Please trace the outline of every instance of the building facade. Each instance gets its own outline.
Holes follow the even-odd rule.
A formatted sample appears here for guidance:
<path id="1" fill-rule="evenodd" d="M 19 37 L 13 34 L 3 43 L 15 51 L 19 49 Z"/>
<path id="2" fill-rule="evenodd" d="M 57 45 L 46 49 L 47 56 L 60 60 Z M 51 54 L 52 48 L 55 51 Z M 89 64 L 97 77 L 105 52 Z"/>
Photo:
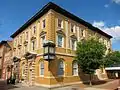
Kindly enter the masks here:
<path id="1" fill-rule="evenodd" d="M 0 78 L 2 78 L 2 72 L 3 62 L 4 56 L 3 51 L 4 53 L 4 48 L 3 41 L 1 41 L 0 44 Z"/>
<path id="2" fill-rule="evenodd" d="M 11 36 L 13 39 L 13 45 L 14 49 L 13 56 L 15 61 L 18 60 L 19 62 L 19 77 L 22 82 L 31 85 L 39 85 L 48 87 L 71 84 L 80 83 L 84 81 L 88 80 L 88 77 L 81 72 L 78 68 L 78 64 L 77 63 L 74 59 L 76 47 L 76 43 L 84 39 L 87 39 L 93 36 L 94 36 L 99 39 L 99 41 L 105 44 L 108 52 L 111 48 L 111 43 L 110 38 L 112 38 L 111 36 L 105 33 L 104 32 L 81 19 L 53 3 L 51 3 L 51 2 L 46 5 L 35 15 L 29 20 L 12 35 Z M 55 59 L 50 62 L 47 61 L 43 59 L 43 43 L 46 41 L 51 41 L 55 43 L 56 44 L 55 51 L 56 56 Z M 99 75 L 100 79 L 101 78 L 103 77 Z"/>
<path id="3" fill-rule="evenodd" d="M 12 62 L 11 64 L 12 60 L 11 62 L 12 58 L 11 60 L 12 56 L 12 50 L 11 52 L 12 48 L 11 50 L 12 44 L 11 45 L 12 41 L 1 41 L 0 44 L 0 66 L 1 70 L 0 71 L 0 75 L 1 77 L 0 78 L 5 79 L 7 79 L 8 75 L 10 78 L 11 74 L 11 71 L 8 71 L 8 69 L 11 70 L 11 68 Z"/>
<path id="4" fill-rule="evenodd" d="M 2 75 L 4 79 L 11 79 L 9 78 L 13 75 L 12 74 L 13 68 L 12 70 L 13 66 L 13 62 L 12 57 L 13 52 L 11 51 L 13 51 L 12 48 L 13 44 L 12 46 L 12 41 L 7 41 L 6 48 L 7 46 L 7 49 L 5 53 L 4 54 L 3 68 L 3 75 Z"/>

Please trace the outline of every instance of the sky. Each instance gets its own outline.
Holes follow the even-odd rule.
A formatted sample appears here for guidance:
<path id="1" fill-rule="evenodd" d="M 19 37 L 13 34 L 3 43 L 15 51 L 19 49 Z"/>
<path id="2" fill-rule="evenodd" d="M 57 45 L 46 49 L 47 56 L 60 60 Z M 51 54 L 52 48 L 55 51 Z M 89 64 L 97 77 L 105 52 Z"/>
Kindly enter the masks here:
<path id="1" fill-rule="evenodd" d="M 63 8 L 68 11 L 81 18 L 90 23 L 94 26 L 99 28 L 105 32 L 113 36 L 112 41 L 112 46 L 113 50 L 120 50 L 120 0 L 1 0 L 0 5 L 0 41 L 3 40 L 8 40 L 12 39 L 9 37 L 18 29 L 28 20 L 37 12 L 46 4 L 51 1 L 55 3 Z"/>

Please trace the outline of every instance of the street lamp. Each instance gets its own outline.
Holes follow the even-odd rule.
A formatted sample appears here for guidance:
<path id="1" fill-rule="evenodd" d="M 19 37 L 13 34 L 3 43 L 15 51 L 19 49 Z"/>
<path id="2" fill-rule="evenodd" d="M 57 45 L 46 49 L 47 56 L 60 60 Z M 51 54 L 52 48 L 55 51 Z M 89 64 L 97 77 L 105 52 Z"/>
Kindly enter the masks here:
<path id="1" fill-rule="evenodd" d="M 54 59 L 55 59 L 55 45 L 52 41 L 48 41 L 43 44 L 44 51 L 43 58 L 48 61 L 50 61 Z"/>

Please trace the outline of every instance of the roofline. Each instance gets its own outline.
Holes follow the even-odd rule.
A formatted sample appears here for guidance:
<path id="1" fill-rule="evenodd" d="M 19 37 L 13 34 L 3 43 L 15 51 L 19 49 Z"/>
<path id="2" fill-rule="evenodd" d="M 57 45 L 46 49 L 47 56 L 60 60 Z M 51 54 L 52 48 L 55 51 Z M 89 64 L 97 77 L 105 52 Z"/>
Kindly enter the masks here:
<path id="1" fill-rule="evenodd" d="M 0 42 L 0 46 L 8 42 L 4 40 Z"/>
<path id="2" fill-rule="evenodd" d="M 25 27 L 26 28 L 39 18 L 49 11 L 51 9 L 52 9 L 57 12 L 75 21 L 87 27 L 92 30 L 97 32 L 103 35 L 104 36 L 108 37 L 109 39 L 113 37 L 110 35 L 109 35 L 96 27 L 92 26 L 91 24 L 87 22 L 82 19 L 81 19 L 78 17 L 69 12 L 57 5 L 51 2 L 50 2 L 44 6 L 40 11 L 33 16 L 32 17 L 31 19 L 30 19 L 24 24 L 14 33 L 10 36 L 13 38 L 17 36 L 17 35 L 23 31 L 24 31 Z"/>

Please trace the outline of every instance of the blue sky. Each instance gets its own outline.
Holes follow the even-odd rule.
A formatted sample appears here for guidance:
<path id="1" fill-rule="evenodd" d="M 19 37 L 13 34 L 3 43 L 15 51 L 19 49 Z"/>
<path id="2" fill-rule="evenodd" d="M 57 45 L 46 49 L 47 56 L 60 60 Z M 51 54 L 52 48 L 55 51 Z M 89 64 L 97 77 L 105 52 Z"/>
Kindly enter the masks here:
<path id="1" fill-rule="evenodd" d="M 65 9 L 72 13 L 89 22 L 95 26 L 110 34 L 114 37 L 112 40 L 112 46 L 114 50 L 120 50 L 120 0 L 1 0 L 0 5 L 0 41 L 10 39 L 10 35 L 13 33 L 22 25 L 32 16 L 41 9 L 44 5 L 50 1 L 51 1 L 59 5 Z"/>

